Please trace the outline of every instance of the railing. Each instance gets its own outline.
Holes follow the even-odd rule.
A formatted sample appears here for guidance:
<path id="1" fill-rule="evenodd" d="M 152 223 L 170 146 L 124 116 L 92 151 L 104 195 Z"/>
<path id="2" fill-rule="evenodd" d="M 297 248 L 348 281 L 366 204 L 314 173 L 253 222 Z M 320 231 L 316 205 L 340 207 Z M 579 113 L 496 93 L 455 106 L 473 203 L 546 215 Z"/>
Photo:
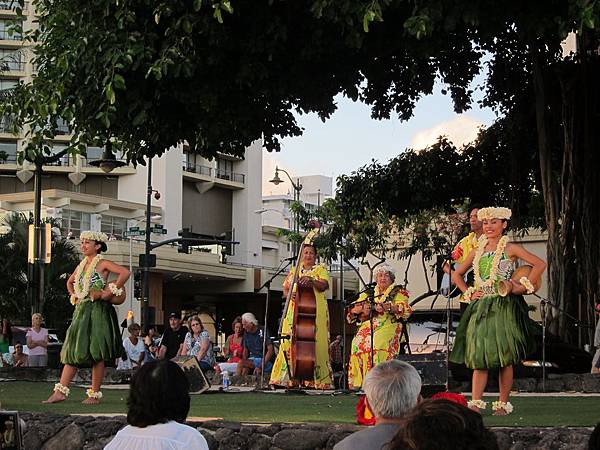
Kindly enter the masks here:
<path id="1" fill-rule="evenodd" d="M 244 184 L 245 180 L 245 176 L 246 175 L 233 172 L 220 170 L 217 169 L 215 172 L 215 176 L 220 179 L 228 180 L 243 184 Z"/>
<path id="2" fill-rule="evenodd" d="M 24 71 L 25 64 L 26 63 L 22 61 L 6 60 L 2 60 L 3 56 L 0 56 L 0 71 L 5 71 L 3 72 L 10 71 Z"/>
<path id="3" fill-rule="evenodd" d="M 46 163 L 45 165 L 48 166 L 67 166 L 71 165 L 71 162 L 68 154 L 55 161 Z"/>
<path id="4" fill-rule="evenodd" d="M 0 30 L 0 40 L 8 40 L 19 41 L 23 39 L 22 34 L 14 31 L 12 32 L 7 31 L 9 30 Z"/>
<path id="5" fill-rule="evenodd" d="M 212 175 L 212 170 L 214 170 L 210 167 L 205 166 L 201 165 L 197 165 L 189 162 L 183 162 L 183 170 L 189 172 L 196 173 L 201 175 L 210 176 Z"/>
<path id="6" fill-rule="evenodd" d="M 0 133 L 8 133 L 12 134 L 13 132 L 12 127 L 13 129 L 13 118 L 10 116 L 5 116 L 0 118 Z"/>
<path id="7" fill-rule="evenodd" d="M 99 158 L 92 158 L 88 159 L 84 157 L 81 163 L 83 167 L 96 167 L 89 164 L 93 161 L 101 159 Z M 126 163 L 128 162 L 124 159 L 117 159 L 117 161 L 120 161 Z"/>
<path id="8" fill-rule="evenodd" d="M 22 11 L 27 11 L 28 9 L 28 2 L 23 2 L 23 4 L 20 4 L 20 2 L 13 0 L 0 0 L 0 10 L 15 10 L 17 7 L 22 6 Z"/>

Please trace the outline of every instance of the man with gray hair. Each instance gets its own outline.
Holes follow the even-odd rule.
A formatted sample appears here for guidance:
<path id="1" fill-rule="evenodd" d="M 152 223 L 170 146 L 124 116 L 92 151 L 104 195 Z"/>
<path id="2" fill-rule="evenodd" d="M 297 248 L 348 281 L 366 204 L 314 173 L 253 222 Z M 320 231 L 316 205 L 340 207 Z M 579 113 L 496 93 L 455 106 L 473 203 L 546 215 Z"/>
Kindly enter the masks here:
<path id="1" fill-rule="evenodd" d="M 367 405 L 373 413 L 376 419 L 376 425 L 352 434 L 339 442 L 334 446 L 334 450 L 379 450 L 392 439 L 397 432 L 401 418 L 420 402 L 421 379 L 415 368 L 408 363 L 394 359 L 377 365 L 367 373 L 363 386 L 366 396 Z"/>
<path id="2" fill-rule="evenodd" d="M 268 332 L 264 327 L 260 327 L 256 318 L 253 313 L 247 312 L 242 315 L 242 326 L 244 329 L 244 335 L 242 339 L 242 345 L 243 349 L 241 361 L 239 363 L 236 371 L 237 375 L 247 374 L 249 369 L 253 369 L 253 375 L 261 375 L 263 366 L 266 374 L 272 370 L 273 363 L 270 361 L 274 352 L 273 345 Z M 265 345 L 265 351 L 263 355 L 263 340 Z"/>

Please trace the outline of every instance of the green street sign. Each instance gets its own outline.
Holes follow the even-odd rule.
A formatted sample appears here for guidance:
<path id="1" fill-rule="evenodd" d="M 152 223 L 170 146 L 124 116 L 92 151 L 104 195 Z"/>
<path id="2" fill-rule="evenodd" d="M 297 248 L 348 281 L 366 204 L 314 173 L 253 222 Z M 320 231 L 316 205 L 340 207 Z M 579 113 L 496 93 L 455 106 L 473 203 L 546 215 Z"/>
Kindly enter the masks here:
<path id="1" fill-rule="evenodd" d="M 127 237 L 145 236 L 145 230 L 141 230 L 137 229 L 139 230 L 129 231 L 124 233 L 124 236 Z"/>
<path id="2" fill-rule="evenodd" d="M 130 232 L 134 232 L 139 230 L 139 227 L 137 226 L 133 227 L 131 227 L 127 230 Z"/>

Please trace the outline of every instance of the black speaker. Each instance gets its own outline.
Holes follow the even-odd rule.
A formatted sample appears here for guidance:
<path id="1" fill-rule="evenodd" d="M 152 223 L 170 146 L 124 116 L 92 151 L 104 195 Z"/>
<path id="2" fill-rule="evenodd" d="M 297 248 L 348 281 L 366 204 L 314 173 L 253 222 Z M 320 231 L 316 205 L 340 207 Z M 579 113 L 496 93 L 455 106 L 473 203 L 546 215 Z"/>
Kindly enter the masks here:
<path id="1" fill-rule="evenodd" d="M 398 355 L 396 359 L 409 363 L 415 368 L 421 377 L 423 388 L 423 395 L 432 391 L 444 390 L 447 383 L 447 362 L 445 353 L 439 353 L 438 352 L 425 354 L 412 354 Z"/>

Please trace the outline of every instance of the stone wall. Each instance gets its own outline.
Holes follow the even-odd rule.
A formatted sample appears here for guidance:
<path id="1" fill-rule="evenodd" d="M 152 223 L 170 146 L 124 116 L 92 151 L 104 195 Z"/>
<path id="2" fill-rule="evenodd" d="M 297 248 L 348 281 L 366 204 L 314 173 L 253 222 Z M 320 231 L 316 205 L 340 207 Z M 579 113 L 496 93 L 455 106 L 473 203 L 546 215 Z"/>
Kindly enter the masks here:
<path id="1" fill-rule="evenodd" d="M 285 424 L 253 425 L 219 421 L 187 423 L 199 430 L 207 440 L 210 450 L 248 449 L 253 450 L 304 450 L 331 449 L 340 439 L 361 428 L 354 425 L 328 424 Z M 103 417 L 81 416 L 71 416 L 42 413 L 22 413 L 21 417 L 27 423 L 24 438 L 25 450 L 100 450 L 109 442 L 119 429 L 126 425 L 125 416 Z M 500 428 L 494 429 L 501 450 L 520 450 L 524 449 L 543 450 L 586 450 L 591 428 L 560 428 Z"/>

